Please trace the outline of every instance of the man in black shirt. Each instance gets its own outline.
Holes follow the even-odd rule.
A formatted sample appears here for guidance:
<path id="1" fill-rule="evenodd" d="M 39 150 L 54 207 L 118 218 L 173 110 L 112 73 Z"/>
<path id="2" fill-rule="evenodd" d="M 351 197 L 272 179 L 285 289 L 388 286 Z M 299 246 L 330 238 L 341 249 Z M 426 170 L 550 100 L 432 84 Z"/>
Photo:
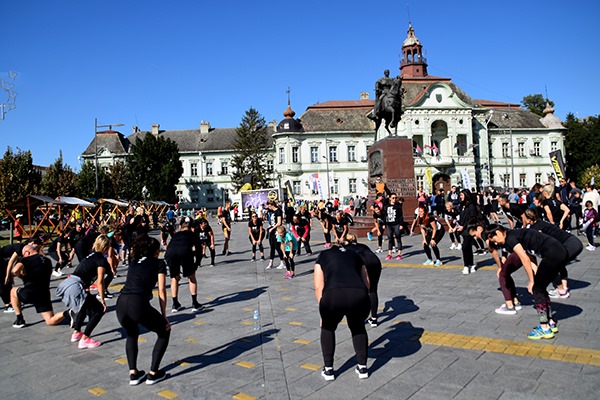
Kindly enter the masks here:
<path id="1" fill-rule="evenodd" d="M 228 256 L 232 254 L 229 250 L 229 243 L 231 236 L 231 215 L 230 210 L 231 206 L 231 202 L 227 201 L 224 208 L 220 218 L 221 223 L 223 228 L 223 232 L 225 240 L 224 241 L 222 255 L 226 255 Z"/>
<path id="2" fill-rule="evenodd" d="M 510 203 L 506 194 L 501 194 L 498 198 L 498 203 L 507 217 L 509 225 L 511 229 L 519 229 L 523 227 L 523 221 L 522 216 L 524 211 L 518 204 L 514 203 Z"/>
<path id="3" fill-rule="evenodd" d="M 400 231 L 404 229 L 403 210 L 402 204 L 403 199 L 399 200 L 396 193 L 392 193 L 384 206 L 384 211 L 387 235 L 388 237 L 388 255 L 385 260 L 391 260 L 393 249 L 395 245 L 395 238 L 398 242 L 397 249 L 397 260 L 402 260 L 402 246 L 401 233 Z"/>

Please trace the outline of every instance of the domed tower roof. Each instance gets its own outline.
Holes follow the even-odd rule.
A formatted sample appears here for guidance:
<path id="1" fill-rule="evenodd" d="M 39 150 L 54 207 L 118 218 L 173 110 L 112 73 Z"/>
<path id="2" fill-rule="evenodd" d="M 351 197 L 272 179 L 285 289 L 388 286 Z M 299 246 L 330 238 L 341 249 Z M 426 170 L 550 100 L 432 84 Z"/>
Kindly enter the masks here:
<path id="1" fill-rule="evenodd" d="M 544 110 L 543 111 L 544 116 L 540 120 L 541 123 L 548 128 L 564 128 L 561 119 L 554 115 L 554 108 L 547 102 Z"/>
<path id="2" fill-rule="evenodd" d="M 413 28 L 411 24 L 409 24 L 409 28 L 407 33 L 407 37 L 404 41 L 402 47 L 418 45 L 418 46 L 422 46 L 419 40 L 415 35 L 414 29 Z"/>
<path id="3" fill-rule="evenodd" d="M 415 32 L 411 24 L 409 22 L 409 27 L 407 33 L 407 37 L 404 41 L 402 47 L 402 58 L 400 62 L 401 78 L 420 78 L 428 76 L 427 69 L 427 61 L 422 52 L 422 47 L 420 40 L 415 36 Z"/>
<path id="4" fill-rule="evenodd" d="M 288 132 L 304 132 L 304 129 L 302 125 L 298 120 L 293 118 L 296 114 L 291 108 L 290 104 L 290 100 L 288 98 L 288 106 L 286 110 L 285 110 L 283 114 L 285 118 L 277 125 L 277 133 Z"/>

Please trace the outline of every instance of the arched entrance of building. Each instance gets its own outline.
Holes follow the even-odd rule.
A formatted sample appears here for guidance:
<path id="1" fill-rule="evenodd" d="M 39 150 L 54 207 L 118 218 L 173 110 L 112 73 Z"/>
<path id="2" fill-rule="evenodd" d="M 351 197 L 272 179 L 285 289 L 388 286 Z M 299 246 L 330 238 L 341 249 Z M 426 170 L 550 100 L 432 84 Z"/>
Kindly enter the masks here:
<path id="1" fill-rule="evenodd" d="M 435 174 L 432 178 L 433 185 L 435 190 L 437 191 L 437 190 L 441 189 L 445 192 L 443 193 L 447 193 L 450 191 L 451 187 L 451 177 L 448 175 L 440 172 L 440 173 Z"/>
<path id="2" fill-rule="evenodd" d="M 448 127 L 445 121 L 441 120 L 437 120 L 432 123 L 431 128 L 431 146 L 434 147 L 434 144 L 438 149 L 438 154 L 444 156 L 448 156 L 452 155 L 452 149 L 448 135 Z"/>

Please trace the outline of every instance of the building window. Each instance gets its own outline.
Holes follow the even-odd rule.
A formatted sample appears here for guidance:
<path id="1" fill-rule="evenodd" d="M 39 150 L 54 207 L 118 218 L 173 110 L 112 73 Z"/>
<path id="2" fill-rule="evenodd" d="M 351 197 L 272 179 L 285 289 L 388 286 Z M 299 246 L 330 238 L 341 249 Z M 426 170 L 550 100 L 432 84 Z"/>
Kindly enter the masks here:
<path id="1" fill-rule="evenodd" d="M 460 135 L 457 135 L 457 146 L 456 144 L 457 151 L 457 155 L 460 156 L 465 156 L 467 152 L 467 135 L 462 134 L 458 134 Z"/>
<path id="2" fill-rule="evenodd" d="M 315 163 L 319 162 L 319 154 L 318 147 L 310 147 L 310 159 L 311 163 Z"/>
<path id="3" fill-rule="evenodd" d="M 502 157 L 504 158 L 508 158 L 509 156 L 509 143 L 504 142 L 503 144 L 502 142 Z"/>
<path id="4" fill-rule="evenodd" d="M 525 143 L 523 142 L 519 142 L 518 145 L 518 157 L 525 157 Z"/>
<path id="5" fill-rule="evenodd" d="M 350 178 L 349 181 L 349 192 L 352 193 L 356 193 L 357 191 L 357 179 L 355 178 Z"/>
<path id="6" fill-rule="evenodd" d="M 534 142 L 533 151 L 533 155 L 536 156 L 540 156 L 541 154 L 541 143 L 539 142 Z"/>
<path id="7" fill-rule="evenodd" d="M 221 175 L 228 175 L 228 163 L 227 161 L 223 161 L 222 163 L 221 161 Z"/>
<path id="8" fill-rule="evenodd" d="M 284 164 L 285 162 L 285 152 L 283 147 L 282 147 L 280 148 L 279 149 L 279 164 Z"/>
<path id="9" fill-rule="evenodd" d="M 213 164 L 212 162 L 208 162 L 205 164 L 206 168 L 206 175 L 213 175 Z"/>
<path id="10" fill-rule="evenodd" d="M 525 175 L 524 173 L 519 175 L 519 184 L 521 188 L 525 188 L 527 186 L 526 177 L 526 173 Z"/>
<path id="11" fill-rule="evenodd" d="M 198 175 L 198 171 L 197 164 L 198 163 L 194 162 L 190 164 L 191 168 L 191 176 L 196 176 Z"/>
<path id="12" fill-rule="evenodd" d="M 416 183 L 417 189 L 423 188 L 424 186 L 424 176 L 422 175 L 416 175 Z"/>
<path id="13" fill-rule="evenodd" d="M 331 189 L 331 192 L 335 194 L 338 194 L 339 190 L 339 179 L 334 179 L 333 181 L 333 185 Z"/>
<path id="14" fill-rule="evenodd" d="M 270 173 L 274 171 L 274 164 L 273 160 L 269 159 L 271 160 L 267 160 L 267 172 L 269 172 Z"/>
<path id="15" fill-rule="evenodd" d="M 556 151 L 558 148 L 558 143 L 556 141 L 552 141 L 554 142 L 551 142 L 551 151 Z"/>
<path id="16" fill-rule="evenodd" d="M 353 162 L 356 161 L 356 150 L 354 145 L 347 147 L 348 155 L 348 160 L 349 162 Z"/>
<path id="17" fill-rule="evenodd" d="M 298 163 L 299 161 L 299 147 L 292 147 L 292 162 L 294 163 Z"/>
<path id="18" fill-rule="evenodd" d="M 293 181 L 293 185 L 292 183 L 293 189 L 293 193 L 296 195 L 300 195 L 301 193 L 301 181 Z"/>
<path id="19" fill-rule="evenodd" d="M 506 188 L 510 187 L 510 174 L 504 174 L 500 176 L 503 183 L 503 186 Z"/>
<path id="20" fill-rule="evenodd" d="M 329 162 L 338 162 L 337 155 L 337 146 L 330 146 L 329 149 Z"/>
<path id="21" fill-rule="evenodd" d="M 541 183 L 542 178 L 542 174 L 540 173 L 535 173 L 535 183 Z"/>
<path id="22" fill-rule="evenodd" d="M 212 194 L 210 195 L 214 194 L 214 189 L 207 189 L 207 194 Z"/>

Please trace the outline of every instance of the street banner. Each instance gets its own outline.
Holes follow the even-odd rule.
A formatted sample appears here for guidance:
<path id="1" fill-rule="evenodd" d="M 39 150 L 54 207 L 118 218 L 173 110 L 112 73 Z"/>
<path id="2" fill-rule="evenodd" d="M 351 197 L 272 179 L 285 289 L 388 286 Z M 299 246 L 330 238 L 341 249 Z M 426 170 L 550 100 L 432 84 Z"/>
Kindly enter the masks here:
<path id="1" fill-rule="evenodd" d="M 286 180 L 285 184 L 284 182 L 284 186 L 285 188 L 287 193 L 287 197 L 289 201 L 295 202 L 295 200 L 293 190 L 289 180 Z"/>
<path id="2" fill-rule="evenodd" d="M 566 180 L 566 173 L 565 166 L 561 150 L 556 150 L 549 153 L 550 158 L 552 166 L 557 178 L 557 180 L 564 179 Z"/>
<path id="3" fill-rule="evenodd" d="M 471 190 L 471 186 L 470 179 L 469 175 L 467 171 L 467 170 L 462 169 L 461 172 L 463 184 L 464 189 Z"/>
<path id="4" fill-rule="evenodd" d="M 432 192 L 433 192 L 433 188 L 432 173 L 431 167 L 427 167 L 425 173 L 425 175 L 428 185 Z"/>

